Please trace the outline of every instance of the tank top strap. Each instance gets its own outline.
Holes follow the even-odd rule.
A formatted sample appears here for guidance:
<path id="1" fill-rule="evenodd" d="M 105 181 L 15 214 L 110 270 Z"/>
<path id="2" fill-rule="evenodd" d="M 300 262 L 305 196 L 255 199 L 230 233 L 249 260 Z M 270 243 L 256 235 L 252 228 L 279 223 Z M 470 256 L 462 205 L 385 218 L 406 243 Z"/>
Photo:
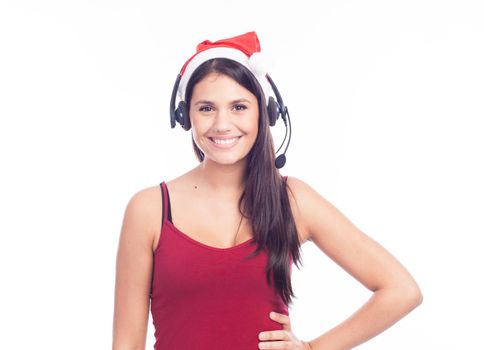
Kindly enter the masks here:
<path id="1" fill-rule="evenodd" d="M 171 213 L 171 208 L 170 204 L 169 193 L 166 185 L 164 181 L 163 180 L 160 184 L 161 191 L 162 197 L 163 208 L 162 219 L 162 223 L 164 223 L 166 219 L 167 220 L 171 222 L 172 222 Z"/>
<path id="2" fill-rule="evenodd" d="M 287 182 L 287 177 L 289 176 L 283 176 L 284 181 Z"/>

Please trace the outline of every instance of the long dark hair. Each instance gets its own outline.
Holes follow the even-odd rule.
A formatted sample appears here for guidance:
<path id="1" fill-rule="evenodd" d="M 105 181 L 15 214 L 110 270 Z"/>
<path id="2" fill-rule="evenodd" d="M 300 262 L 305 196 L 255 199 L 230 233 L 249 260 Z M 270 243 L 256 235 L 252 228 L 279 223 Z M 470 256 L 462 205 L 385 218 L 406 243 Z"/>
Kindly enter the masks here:
<path id="1" fill-rule="evenodd" d="M 298 268 L 302 260 L 300 252 L 300 243 L 287 192 L 288 187 L 275 165 L 275 153 L 270 129 L 265 95 L 255 76 L 243 65 L 235 61 L 225 58 L 215 58 L 206 61 L 195 70 L 187 84 L 186 91 L 186 102 L 189 110 L 190 103 L 195 85 L 210 73 L 219 73 L 229 76 L 256 96 L 258 100 L 259 110 L 259 121 L 258 134 L 251 150 L 248 154 L 244 177 L 245 187 L 238 204 L 240 213 L 249 220 L 258 246 L 251 256 L 261 253 L 262 249 L 267 249 L 269 258 L 266 268 L 266 280 L 270 285 L 274 276 L 276 290 L 281 296 L 286 305 L 292 304 L 292 297 L 296 297 L 293 291 L 291 283 L 291 263 L 294 262 Z M 201 163 L 204 159 L 204 154 L 198 147 L 192 137 L 193 148 L 196 156 Z"/>

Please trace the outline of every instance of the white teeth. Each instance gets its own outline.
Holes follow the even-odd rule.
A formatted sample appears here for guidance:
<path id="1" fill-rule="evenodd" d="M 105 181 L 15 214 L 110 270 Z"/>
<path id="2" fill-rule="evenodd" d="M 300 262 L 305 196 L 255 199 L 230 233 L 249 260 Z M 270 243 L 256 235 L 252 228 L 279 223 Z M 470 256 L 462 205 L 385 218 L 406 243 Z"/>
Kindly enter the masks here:
<path id="1" fill-rule="evenodd" d="M 225 140 L 212 138 L 213 141 L 218 144 L 230 144 L 236 141 L 239 138 L 234 138 Z"/>

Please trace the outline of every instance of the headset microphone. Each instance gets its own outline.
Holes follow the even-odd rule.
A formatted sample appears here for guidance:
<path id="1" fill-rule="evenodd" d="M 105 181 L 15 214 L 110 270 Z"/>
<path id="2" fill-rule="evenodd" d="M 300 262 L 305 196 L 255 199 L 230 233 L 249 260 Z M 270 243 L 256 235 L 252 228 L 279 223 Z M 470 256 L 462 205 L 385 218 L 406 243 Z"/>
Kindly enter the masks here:
<path id="1" fill-rule="evenodd" d="M 289 122 L 289 137 L 288 142 L 284 151 L 282 155 L 281 153 L 275 160 L 275 165 L 277 169 L 278 169 L 282 168 L 285 164 L 286 162 L 286 158 L 285 153 L 286 153 L 290 143 L 292 131 L 290 118 L 288 108 L 284 107 L 285 111 L 282 114 L 282 118 L 285 124 L 286 128 L 286 133 L 283 141 L 281 145 L 277 151 L 275 152 L 277 153 L 285 142 L 288 131 L 288 127 L 287 122 L 285 117 L 287 114 L 287 118 Z"/>
<path id="2" fill-rule="evenodd" d="M 282 168 L 286 162 L 286 158 L 285 154 L 287 151 L 291 138 L 292 130 L 288 108 L 284 103 L 281 95 L 277 87 L 270 76 L 266 73 L 266 77 L 276 97 L 277 102 L 273 101 L 273 97 L 269 98 L 269 107 L 268 105 L 269 118 L 271 121 L 271 126 L 273 126 L 278 118 L 281 117 L 284 123 L 286 128 L 286 132 L 282 143 L 278 150 L 275 153 L 279 152 L 285 141 L 289 130 L 289 137 L 288 142 L 284 151 L 281 155 L 277 156 L 275 160 L 275 165 L 277 169 Z M 289 120 L 289 129 L 287 123 Z"/>

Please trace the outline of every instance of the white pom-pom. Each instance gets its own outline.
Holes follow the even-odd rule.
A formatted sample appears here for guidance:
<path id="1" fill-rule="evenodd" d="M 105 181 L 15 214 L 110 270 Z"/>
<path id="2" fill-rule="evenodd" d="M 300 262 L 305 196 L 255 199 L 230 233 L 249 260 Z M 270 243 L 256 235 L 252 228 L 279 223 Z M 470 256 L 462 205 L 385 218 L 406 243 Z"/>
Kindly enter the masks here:
<path id="1" fill-rule="evenodd" d="M 264 76 L 268 72 L 270 65 L 270 63 L 266 56 L 267 55 L 262 54 L 259 52 L 255 52 L 250 56 L 249 61 L 249 65 L 252 71 L 256 74 L 260 76 Z"/>

